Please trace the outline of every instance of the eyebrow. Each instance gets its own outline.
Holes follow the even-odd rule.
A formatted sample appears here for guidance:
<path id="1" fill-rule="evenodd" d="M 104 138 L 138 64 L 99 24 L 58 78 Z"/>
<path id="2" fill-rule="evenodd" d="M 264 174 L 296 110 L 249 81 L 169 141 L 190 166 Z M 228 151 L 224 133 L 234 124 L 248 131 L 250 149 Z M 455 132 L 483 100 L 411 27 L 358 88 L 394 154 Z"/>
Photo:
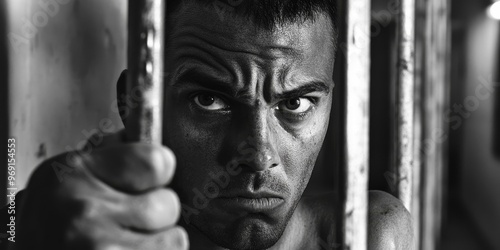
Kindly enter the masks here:
<path id="1" fill-rule="evenodd" d="M 272 98 L 280 100 L 290 99 L 306 95 L 306 94 L 314 92 L 322 92 L 329 95 L 330 89 L 326 83 L 321 81 L 312 81 L 292 90 L 281 93 L 274 94 Z"/>
<path id="2" fill-rule="evenodd" d="M 195 68 L 191 68 L 184 71 L 180 75 L 176 77 L 175 81 L 172 86 L 178 88 L 184 86 L 187 84 L 191 84 L 203 87 L 212 90 L 220 92 L 225 93 L 232 96 L 244 98 L 245 95 L 240 94 L 237 90 L 228 85 L 224 83 L 225 81 L 217 77 L 203 71 Z M 325 82 L 321 81 L 311 81 L 296 88 L 282 93 L 276 93 L 271 96 L 275 100 L 281 100 L 290 99 L 306 95 L 306 94 L 314 92 L 322 92 L 326 94 L 330 94 L 330 88 Z"/>
<path id="3" fill-rule="evenodd" d="M 219 78 L 208 73 L 206 73 L 201 70 L 195 68 L 191 68 L 184 71 L 180 75 L 175 78 L 175 81 L 172 86 L 176 88 L 182 87 L 186 84 L 192 84 L 207 88 L 213 90 L 233 95 L 236 94 L 236 90 L 224 83 L 225 81 L 221 78 Z"/>

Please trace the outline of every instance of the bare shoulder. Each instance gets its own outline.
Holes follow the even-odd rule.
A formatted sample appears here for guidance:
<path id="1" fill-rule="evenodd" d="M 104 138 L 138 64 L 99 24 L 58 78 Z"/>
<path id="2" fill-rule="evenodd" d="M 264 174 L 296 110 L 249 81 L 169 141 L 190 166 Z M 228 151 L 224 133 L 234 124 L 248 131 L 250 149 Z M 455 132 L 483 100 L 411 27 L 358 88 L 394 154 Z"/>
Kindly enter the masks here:
<path id="1" fill-rule="evenodd" d="M 400 200 L 389 194 L 381 191 L 369 191 L 369 198 L 368 223 L 369 228 L 368 233 L 368 239 L 369 249 L 377 250 L 380 249 L 386 250 L 397 249 L 395 250 L 404 249 L 413 249 L 413 236 L 412 217 Z"/>
<path id="2" fill-rule="evenodd" d="M 368 249 L 373 250 L 409 250 L 413 249 L 413 236 L 412 217 L 400 200 L 385 192 L 379 191 L 369 191 L 368 226 Z M 313 222 L 308 225 L 314 225 L 314 228 L 310 228 L 309 230 L 319 236 L 319 243 L 322 247 L 329 246 L 325 249 L 331 249 L 336 247 L 338 242 L 335 238 L 336 223 L 340 222 L 336 216 L 338 207 L 335 202 L 338 197 L 333 193 L 325 193 L 317 195 L 308 195 L 303 197 L 298 208 L 305 212 L 308 221 Z"/>

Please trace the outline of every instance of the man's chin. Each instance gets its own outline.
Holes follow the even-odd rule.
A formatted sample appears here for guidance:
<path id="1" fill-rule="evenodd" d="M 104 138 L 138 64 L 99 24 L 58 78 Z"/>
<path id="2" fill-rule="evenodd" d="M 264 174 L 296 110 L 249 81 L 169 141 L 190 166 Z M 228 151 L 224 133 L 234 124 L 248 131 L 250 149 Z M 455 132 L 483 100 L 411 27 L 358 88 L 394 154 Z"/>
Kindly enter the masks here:
<path id="1" fill-rule="evenodd" d="M 214 243 L 222 247 L 230 249 L 243 249 L 247 250 L 260 249 L 266 249 L 271 247 L 276 244 L 285 230 L 287 218 L 274 219 L 262 214 L 248 214 L 230 222 L 230 223 L 210 220 L 199 224 L 193 221 L 193 225 L 199 229 L 204 234 Z"/>

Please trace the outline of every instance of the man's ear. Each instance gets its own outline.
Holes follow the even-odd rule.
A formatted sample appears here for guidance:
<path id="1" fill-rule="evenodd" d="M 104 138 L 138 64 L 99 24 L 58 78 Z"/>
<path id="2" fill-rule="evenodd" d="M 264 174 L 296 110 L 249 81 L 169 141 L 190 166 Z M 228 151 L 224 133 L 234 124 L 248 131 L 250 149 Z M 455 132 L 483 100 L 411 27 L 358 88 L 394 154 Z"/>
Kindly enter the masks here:
<path id="1" fill-rule="evenodd" d="M 130 107 L 127 107 L 127 90 L 128 70 L 126 69 L 124 70 L 123 70 L 118 80 L 116 88 L 117 88 L 117 102 L 119 114 L 124 125 L 126 126 L 126 119 L 130 112 Z"/>

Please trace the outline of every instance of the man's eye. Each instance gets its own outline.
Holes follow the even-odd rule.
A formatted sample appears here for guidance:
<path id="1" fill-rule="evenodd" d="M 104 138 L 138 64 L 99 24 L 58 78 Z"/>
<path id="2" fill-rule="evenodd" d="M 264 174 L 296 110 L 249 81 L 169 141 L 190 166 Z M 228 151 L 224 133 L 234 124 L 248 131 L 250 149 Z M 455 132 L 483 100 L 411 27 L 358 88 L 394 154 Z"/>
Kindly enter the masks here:
<path id="1" fill-rule="evenodd" d="M 304 113 L 308 111 L 313 107 L 313 102 L 308 98 L 298 97 L 296 98 L 292 98 L 284 101 L 279 104 L 278 108 L 282 111 L 294 114 L 299 114 Z"/>
<path id="2" fill-rule="evenodd" d="M 201 94 L 197 94 L 194 98 L 194 102 L 201 108 L 210 111 L 216 111 L 225 110 L 229 108 L 229 106 L 220 98 L 215 95 L 211 94 L 203 93 Z"/>

